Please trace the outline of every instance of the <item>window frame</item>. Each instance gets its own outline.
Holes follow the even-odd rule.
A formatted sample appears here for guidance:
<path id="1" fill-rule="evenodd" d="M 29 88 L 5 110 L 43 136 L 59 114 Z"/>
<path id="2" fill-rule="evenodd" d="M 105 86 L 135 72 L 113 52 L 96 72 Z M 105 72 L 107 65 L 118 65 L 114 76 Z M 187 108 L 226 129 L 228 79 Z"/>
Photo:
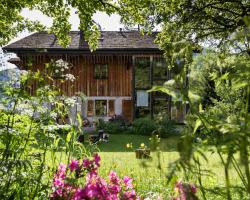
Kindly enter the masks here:
<path id="1" fill-rule="evenodd" d="M 112 117 L 115 113 L 115 99 L 104 99 L 100 98 L 102 99 L 88 99 L 87 102 L 87 117 Z M 96 110 L 97 101 L 104 101 L 106 102 L 105 115 L 97 115 Z M 92 106 L 91 111 L 89 105 L 91 105 Z M 111 115 L 111 111 L 112 111 L 113 115 Z M 89 115 L 89 113 L 92 113 L 92 115 Z M 110 105 L 114 104 L 113 105 L 113 106 Z M 91 102 L 93 103 L 90 103 Z M 110 103 L 111 102 L 113 103 Z M 111 107 L 111 110 L 110 109 Z"/>
<path id="2" fill-rule="evenodd" d="M 94 104 L 94 110 L 95 116 L 100 117 L 106 117 L 108 114 L 108 101 L 105 99 L 96 99 Z M 103 103 L 105 103 L 104 111 L 103 109 L 104 114 L 99 114 L 97 116 L 97 111 L 99 108 L 100 110 L 103 106 Z M 97 108 L 97 105 L 100 106 L 99 103 L 101 104 L 101 107 L 98 107 L 98 109 Z M 101 113 L 101 109 L 100 112 Z"/>
<path id="3" fill-rule="evenodd" d="M 93 68 L 94 78 L 95 79 L 100 80 L 104 80 L 108 79 L 109 75 L 109 69 L 108 64 L 99 63 L 95 63 Z M 98 66 L 100 71 L 104 66 L 106 68 L 105 71 L 106 74 L 105 75 L 104 77 L 103 74 L 105 72 L 100 72 L 100 73 L 99 75 L 95 74 L 97 73 L 97 69 L 96 69 Z"/>

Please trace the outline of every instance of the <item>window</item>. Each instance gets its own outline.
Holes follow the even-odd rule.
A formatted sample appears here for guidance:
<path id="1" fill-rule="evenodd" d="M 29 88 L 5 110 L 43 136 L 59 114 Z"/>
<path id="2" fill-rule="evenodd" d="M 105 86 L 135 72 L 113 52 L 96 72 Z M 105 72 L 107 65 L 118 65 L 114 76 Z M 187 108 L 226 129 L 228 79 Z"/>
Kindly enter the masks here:
<path id="1" fill-rule="evenodd" d="M 137 118 L 143 117 L 147 117 L 150 116 L 150 111 L 149 107 L 136 107 L 136 113 L 135 114 Z"/>
<path id="2" fill-rule="evenodd" d="M 168 111 L 168 102 L 167 98 L 154 98 L 153 101 L 153 115 L 156 116 L 161 113 L 162 115 L 162 113 L 166 114 Z"/>
<path id="3" fill-rule="evenodd" d="M 95 112 L 96 116 L 106 116 L 107 114 L 107 100 L 96 100 L 95 103 Z"/>
<path id="4" fill-rule="evenodd" d="M 148 57 L 139 57 L 135 59 L 135 88 L 140 89 L 149 89 L 151 87 L 150 78 L 150 58 Z"/>
<path id="5" fill-rule="evenodd" d="M 183 123 L 184 122 L 185 112 L 185 105 L 181 103 L 183 102 L 178 101 L 177 102 L 173 103 L 175 102 L 172 102 L 171 109 L 171 119 L 172 119 L 179 123 Z"/>
<path id="6" fill-rule="evenodd" d="M 95 64 L 94 67 L 94 78 L 97 79 L 107 79 L 108 77 L 108 65 L 106 64 Z"/>
<path id="7" fill-rule="evenodd" d="M 108 116 L 110 116 L 110 117 L 115 115 L 115 101 L 113 100 L 109 100 L 108 103 L 109 107 L 108 105 Z"/>
<path id="8" fill-rule="evenodd" d="M 136 104 L 137 102 L 137 107 L 148 107 L 149 105 L 149 95 L 147 91 L 143 90 L 138 90 L 136 96 L 137 96 L 137 100 Z"/>
<path id="9" fill-rule="evenodd" d="M 92 100 L 88 100 L 87 116 L 89 117 L 94 116 L 94 101 Z"/>
<path id="10" fill-rule="evenodd" d="M 153 68 L 153 85 L 161 85 L 166 81 L 169 79 L 169 75 L 170 71 L 167 65 L 167 63 L 165 59 L 163 58 L 155 58 L 157 57 L 153 58 L 153 64 L 152 62 Z"/>
<path id="11" fill-rule="evenodd" d="M 88 100 L 88 102 L 87 107 L 88 105 L 87 112 L 87 116 L 90 117 L 96 116 L 99 117 L 104 117 L 108 116 L 110 117 L 114 115 L 115 113 L 115 100 L 108 100 L 104 99 L 102 100 Z"/>

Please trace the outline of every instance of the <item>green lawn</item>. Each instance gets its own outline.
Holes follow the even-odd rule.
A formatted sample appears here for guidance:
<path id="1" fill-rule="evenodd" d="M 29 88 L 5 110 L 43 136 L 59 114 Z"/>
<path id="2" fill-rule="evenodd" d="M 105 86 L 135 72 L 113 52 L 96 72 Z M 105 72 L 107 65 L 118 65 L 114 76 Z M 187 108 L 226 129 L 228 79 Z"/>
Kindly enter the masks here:
<path id="1" fill-rule="evenodd" d="M 147 146 L 149 146 L 149 138 L 151 137 L 145 136 L 136 135 L 126 134 L 112 134 L 114 135 L 110 135 L 109 141 L 108 143 L 104 142 L 100 142 L 98 145 L 98 149 L 99 148 L 101 152 L 124 152 L 133 151 L 133 149 L 137 148 L 143 143 Z M 176 146 L 178 137 L 171 137 L 167 139 L 161 139 L 161 145 L 160 143 L 161 150 L 167 152 L 176 151 Z M 126 146 L 128 143 L 132 143 L 133 147 L 131 150 L 131 148 L 127 148 Z"/>
<path id="2" fill-rule="evenodd" d="M 121 176 L 128 175 L 134 178 L 137 184 L 137 190 L 145 194 L 148 191 L 155 191 L 163 194 L 165 200 L 171 192 L 167 183 L 167 179 L 166 177 L 170 169 L 169 165 L 179 158 L 179 154 L 176 150 L 177 146 L 178 137 L 172 137 L 164 139 L 161 139 L 160 147 L 162 152 L 160 162 L 162 168 L 161 170 L 158 168 L 159 160 L 155 152 L 152 155 L 152 161 L 143 160 L 139 160 L 135 158 L 135 153 L 130 149 L 126 149 L 126 144 L 132 142 L 134 147 L 138 147 L 142 143 L 149 145 L 149 137 L 144 136 L 132 135 L 124 135 L 121 134 L 117 135 L 111 135 L 109 143 L 100 143 L 98 146 L 100 150 L 100 154 L 102 159 L 100 173 L 104 176 L 111 170 L 117 171 Z M 203 177 L 203 185 L 209 189 L 214 189 L 213 186 L 224 187 L 224 172 L 219 158 L 216 154 L 212 154 L 207 151 L 206 155 L 208 159 L 208 162 L 203 161 L 203 169 L 207 170 L 210 169 L 214 175 Z M 236 175 L 235 171 L 232 170 L 230 176 L 231 174 L 231 183 L 238 187 L 239 180 Z M 223 196 L 210 194 L 210 199 L 223 199 Z M 244 199 L 241 197 L 235 196 L 234 199 Z"/>
<path id="3" fill-rule="evenodd" d="M 152 160 L 139 160 L 135 158 L 135 152 L 131 149 L 126 148 L 126 143 L 133 143 L 133 147 L 138 147 L 142 143 L 149 145 L 149 137 L 135 135 L 115 134 L 110 136 L 110 140 L 108 143 L 102 142 L 97 145 L 100 151 L 99 153 L 101 157 L 101 166 L 99 172 L 103 177 L 107 176 L 110 170 L 114 170 L 121 176 L 127 175 L 133 177 L 135 181 L 137 190 L 144 195 L 150 191 L 159 192 L 167 200 L 172 189 L 167 184 L 167 175 L 169 172 L 169 165 L 179 158 L 179 155 L 176 148 L 178 137 L 174 137 L 162 139 L 160 145 L 162 149 L 160 161 L 161 169 L 159 169 L 159 160 L 156 153 L 152 153 Z M 202 181 L 205 187 L 209 189 L 214 189 L 215 186 L 220 187 L 224 187 L 224 173 L 218 155 L 207 152 L 208 162 L 203 161 L 203 169 L 210 170 L 215 174 L 208 176 L 204 176 Z M 231 178 L 231 183 L 238 187 L 240 182 L 232 169 L 230 174 Z M 208 199 L 218 200 L 225 198 L 217 194 L 208 193 Z M 247 199 L 237 195 L 232 199 L 238 199 L 242 200 Z M 179 178 L 183 177 L 180 173 Z M 192 179 L 192 174 L 190 178 Z"/>

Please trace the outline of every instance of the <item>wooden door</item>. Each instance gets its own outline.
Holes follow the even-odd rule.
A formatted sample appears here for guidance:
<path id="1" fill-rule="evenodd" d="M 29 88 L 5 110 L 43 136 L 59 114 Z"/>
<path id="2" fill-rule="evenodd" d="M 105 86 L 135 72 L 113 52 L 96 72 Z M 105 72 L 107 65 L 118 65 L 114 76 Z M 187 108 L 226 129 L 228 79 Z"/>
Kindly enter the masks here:
<path id="1" fill-rule="evenodd" d="M 130 122 L 132 121 L 133 106 L 132 101 L 133 100 L 123 100 L 122 103 L 122 113 L 125 118 Z"/>

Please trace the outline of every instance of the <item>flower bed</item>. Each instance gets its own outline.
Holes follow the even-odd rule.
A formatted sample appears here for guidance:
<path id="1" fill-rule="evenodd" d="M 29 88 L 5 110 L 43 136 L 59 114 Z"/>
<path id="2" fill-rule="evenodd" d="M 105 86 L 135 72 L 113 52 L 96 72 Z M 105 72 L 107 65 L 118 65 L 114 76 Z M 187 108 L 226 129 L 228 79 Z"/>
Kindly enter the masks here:
<path id="1" fill-rule="evenodd" d="M 128 200 L 133 200 L 141 198 L 137 195 L 133 185 L 133 180 L 129 177 L 125 175 L 122 179 L 112 170 L 109 175 L 108 182 L 103 178 L 99 176 L 97 171 L 100 166 L 100 158 L 96 153 L 92 159 L 84 159 L 81 161 L 76 160 L 72 160 L 68 166 L 61 164 L 58 170 L 54 175 L 52 187 L 53 191 L 50 197 L 52 199 L 78 200 L 87 199 L 119 200 L 117 199 Z"/>

